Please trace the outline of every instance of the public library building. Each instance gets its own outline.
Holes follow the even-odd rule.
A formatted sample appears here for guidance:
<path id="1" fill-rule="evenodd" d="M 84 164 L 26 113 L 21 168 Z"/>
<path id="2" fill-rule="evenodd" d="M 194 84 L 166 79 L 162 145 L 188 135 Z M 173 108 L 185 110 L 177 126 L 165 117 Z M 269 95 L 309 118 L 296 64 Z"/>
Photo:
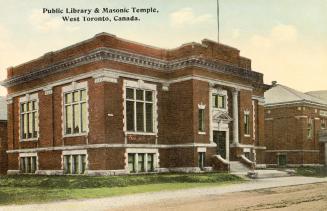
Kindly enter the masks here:
<path id="1" fill-rule="evenodd" d="M 8 109 L 8 174 L 59 174 L 116 175 L 121 174 L 151 172 L 197 172 L 229 169 L 230 160 L 252 165 L 263 165 L 265 161 L 264 122 L 264 91 L 270 87 L 263 83 L 263 74 L 251 70 L 251 60 L 240 56 L 240 50 L 205 39 L 200 43 L 188 43 L 174 49 L 163 49 L 128 41 L 107 33 L 99 33 L 92 38 L 57 51 L 47 53 L 41 57 L 18 66 L 7 68 L 7 79 L 1 83 L 8 89 L 7 103 Z"/>

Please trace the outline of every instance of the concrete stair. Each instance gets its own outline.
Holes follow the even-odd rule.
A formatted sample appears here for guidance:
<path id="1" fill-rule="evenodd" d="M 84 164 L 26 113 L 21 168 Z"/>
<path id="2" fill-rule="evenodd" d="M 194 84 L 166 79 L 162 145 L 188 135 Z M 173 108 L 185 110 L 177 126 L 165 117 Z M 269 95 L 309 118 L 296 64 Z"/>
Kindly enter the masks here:
<path id="1" fill-rule="evenodd" d="M 246 166 L 240 162 L 238 161 L 230 161 L 230 172 L 233 173 L 247 173 L 247 172 L 251 170 Z"/>
<path id="2" fill-rule="evenodd" d="M 249 177 L 253 179 L 269 178 L 282 177 L 292 176 L 293 174 L 292 172 L 276 170 L 277 169 L 273 169 L 255 170 L 253 171 L 239 161 L 230 161 L 230 173 L 238 176 L 245 177 Z"/>

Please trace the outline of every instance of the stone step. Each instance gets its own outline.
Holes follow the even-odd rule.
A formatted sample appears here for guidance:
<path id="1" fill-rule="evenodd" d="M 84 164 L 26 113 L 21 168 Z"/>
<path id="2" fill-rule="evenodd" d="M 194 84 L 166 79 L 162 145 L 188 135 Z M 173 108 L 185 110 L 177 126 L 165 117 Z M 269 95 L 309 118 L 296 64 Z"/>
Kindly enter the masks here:
<path id="1" fill-rule="evenodd" d="M 230 172 L 248 172 L 250 169 L 246 166 L 240 162 L 238 161 L 230 161 Z"/>

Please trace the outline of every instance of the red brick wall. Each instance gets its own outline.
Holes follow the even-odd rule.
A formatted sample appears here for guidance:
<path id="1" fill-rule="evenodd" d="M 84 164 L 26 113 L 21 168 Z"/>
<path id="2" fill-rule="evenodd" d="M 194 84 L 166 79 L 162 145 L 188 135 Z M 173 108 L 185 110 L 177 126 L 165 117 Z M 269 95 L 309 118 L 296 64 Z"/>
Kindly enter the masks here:
<path id="1" fill-rule="evenodd" d="M 159 156 L 160 161 L 159 164 L 161 168 L 167 168 L 186 167 L 196 167 L 198 166 L 197 159 L 197 152 L 195 148 L 173 148 L 175 149 L 169 148 L 171 149 L 159 149 L 160 158 Z"/>
<path id="2" fill-rule="evenodd" d="M 0 174 L 6 174 L 8 165 L 7 164 L 7 152 L 6 154 L 7 146 L 7 121 L 4 121 L 0 120 Z"/>
<path id="3" fill-rule="evenodd" d="M 109 148 L 105 149 L 88 149 L 88 160 L 89 164 L 88 166 L 89 170 L 117 170 L 124 169 L 125 167 L 125 149 L 121 148 L 115 148 L 107 149 Z"/>
<path id="4" fill-rule="evenodd" d="M 38 170 L 62 170 L 62 152 L 60 151 L 47 151 L 43 152 L 38 152 Z"/>
<path id="5" fill-rule="evenodd" d="M 252 98 L 252 91 L 242 90 L 239 92 L 239 142 L 242 144 L 253 144 L 253 117 Z M 244 117 L 244 113 L 245 111 L 249 111 L 249 128 L 250 128 L 249 132 L 250 132 L 249 136 L 245 136 Z"/>
<path id="6" fill-rule="evenodd" d="M 322 146 L 319 142 L 320 119 L 324 117 L 319 117 L 319 111 L 317 107 L 311 107 L 300 105 L 299 106 L 295 105 L 295 106 L 268 108 L 265 109 L 265 114 L 266 118 L 265 125 L 265 138 L 267 149 L 266 160 L 267 164 L 277 164 L 277 152 L 269 152 L 269 150 L 290 150 L 288 151 L 279 153 L 287 153 L 288 164 L 318 164 L 323 160 L 321 157 L 321 152 L 317 152 L 313 150 L 323 150 Z M 307 126 L 309 117 L 314 120 L 314 128 L 313 137 L 310 139 L 307 138 Z M 296 152 L 293 150 L 305 150 Z"/>
<path id="7" fill-rule="evenodd" d="M 8 156 L 8 170 L 19 170 L 19 157 L 18 153 L 9 153 Z"/>

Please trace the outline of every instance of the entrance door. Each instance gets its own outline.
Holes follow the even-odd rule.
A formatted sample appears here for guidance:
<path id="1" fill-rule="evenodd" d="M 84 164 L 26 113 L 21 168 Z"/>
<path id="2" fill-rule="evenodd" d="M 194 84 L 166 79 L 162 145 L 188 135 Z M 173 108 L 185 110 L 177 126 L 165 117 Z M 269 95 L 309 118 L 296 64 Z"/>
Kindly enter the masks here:
<path id="1" fill-rule="evenodd" d="M 226 131 L 213 131 L 213 140 L 217 145 L 217 154 L 221 155 L 225 160 L 226 158 Z"/>

